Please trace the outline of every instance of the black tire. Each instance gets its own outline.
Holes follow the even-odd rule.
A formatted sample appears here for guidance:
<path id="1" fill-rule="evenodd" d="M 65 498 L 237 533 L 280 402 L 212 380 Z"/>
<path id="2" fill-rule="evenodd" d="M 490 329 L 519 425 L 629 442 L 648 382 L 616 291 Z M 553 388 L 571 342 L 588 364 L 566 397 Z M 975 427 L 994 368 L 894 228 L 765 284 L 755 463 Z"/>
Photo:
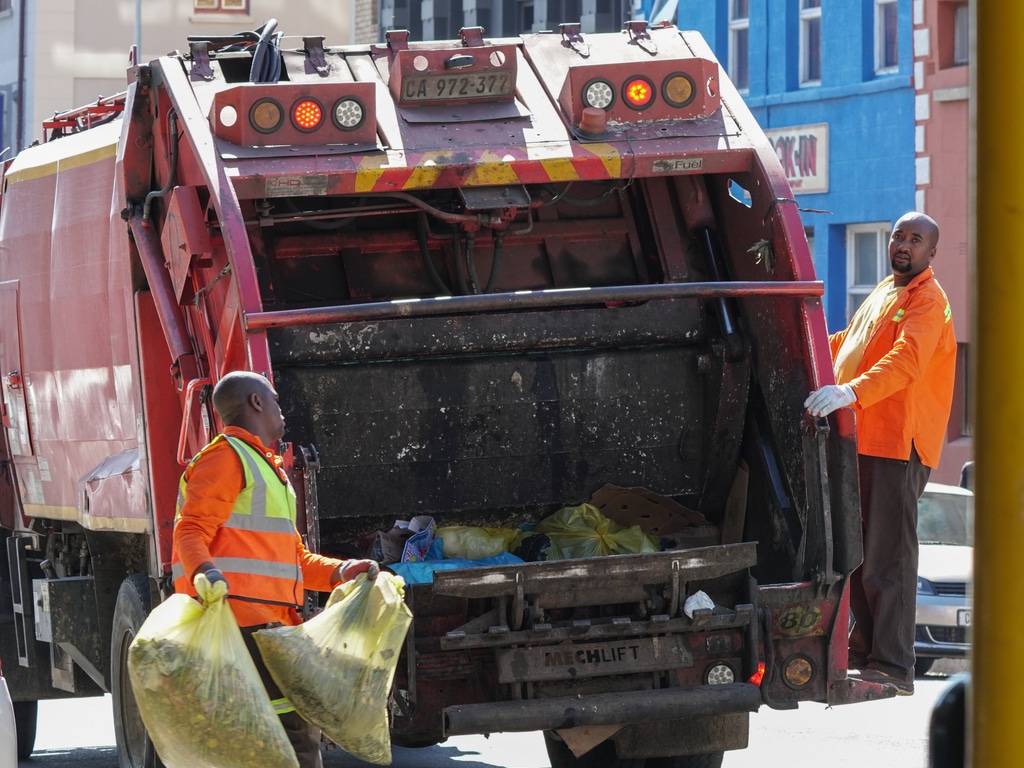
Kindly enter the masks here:
<path id="1" fill-rule="evenodd" d="M 721 768 L 724 757 L 724 752 L 709 753 L 658 758 L 648 758 L 645 768 Z"/>
<path id="2" fill-rule="evenodd" d="M 932 667 L 936 659 L 932 658 L 917 658 L 915 662 L 915 672 L 916 676 L 924 676 Z"/>
<path id="3" fill-rule="evenodd" d="M 144 574 L 135 574 L 125 579 L 118 592 L 112 623 L 111 656 L 111 688 L 115 737 L 120 768 L 162 768 L 161 764 L 143 723 L 130 682 L 127 667 L 128 649 L 150 610 L 149 578 Z"/>
<path id="4" fill-rule="evenodd" d="M 38 712 L 38 701 L 19 701 L 13 703 L 16 725 L 17 754 L 19 760 L 27 760 L 33 751 L 37 732 Z"/>
<path id="5" fill-rule="evenodd" d="M 543 734 L 551 768 L 644 768 L 646 760 L 642 759 L 619 759 L 615 751 L 614 742 L 610 740 L 602 743 L 580 757 L 576 757 L 565 743 L 556 733 L 547 730 Z"/>

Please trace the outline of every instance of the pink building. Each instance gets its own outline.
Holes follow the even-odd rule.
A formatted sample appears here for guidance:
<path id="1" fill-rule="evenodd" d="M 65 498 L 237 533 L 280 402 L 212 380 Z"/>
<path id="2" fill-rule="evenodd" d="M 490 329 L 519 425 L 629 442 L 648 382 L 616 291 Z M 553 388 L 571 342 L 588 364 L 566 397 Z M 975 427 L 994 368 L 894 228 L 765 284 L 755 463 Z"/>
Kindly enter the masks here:
<path id="1" fill-rule="evenodd" d="M 916 183 L 916 209 L 927 213 L 940 224 L 941 238 L 933 267 L 951 302 L 959 348 L 956 391 L 940 466 L 932 474 L 932 481 L 958 484 L 963 463 L 973 458 L 972 421 L 968 407 L 971 386 L 972 286 L 974 260 L 970 252 L 969 223 L 970 180 L 969 175 L 969 2 L 965 0 L 913 0 L 914 79 L 916 91 L 915 119 Z"/>

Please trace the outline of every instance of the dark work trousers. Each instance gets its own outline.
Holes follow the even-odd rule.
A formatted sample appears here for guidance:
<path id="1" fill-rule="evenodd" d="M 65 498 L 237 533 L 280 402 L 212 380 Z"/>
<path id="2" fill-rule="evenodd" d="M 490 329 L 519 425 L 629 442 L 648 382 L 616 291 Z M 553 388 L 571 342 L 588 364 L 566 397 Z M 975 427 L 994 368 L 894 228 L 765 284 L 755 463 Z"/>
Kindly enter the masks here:
<path id="1" fill-rule="evenodd" d="M 864 545 L 864 561 L 851 576 L 850 591 L 851 609 L 855 623 L 849 641 L 850 667 L 867 666 L 908 681 L 913 681 L 915 657 L 914 649 L 918 559 L 917 504 L 932 471 L 920 462 L 916 449 L 912 446 L 910 459 L 905 461 L 860 455 L 858 461 Z"/>
<path id="2" fill-rule="evenodd" d="M 307 722 L 295 710 L 280 715 L 280 719 L 297 756 L 300 768 L 323 768 L 322 754 L 320 748 L 321 736 L 320 729 Z M 267 669 L 254 638 L 255 632 L 266 627 L 262 626 L 241 628 L 243 637 L 257 668 L 271 701 L 285 698 L 280 690 Z"/>

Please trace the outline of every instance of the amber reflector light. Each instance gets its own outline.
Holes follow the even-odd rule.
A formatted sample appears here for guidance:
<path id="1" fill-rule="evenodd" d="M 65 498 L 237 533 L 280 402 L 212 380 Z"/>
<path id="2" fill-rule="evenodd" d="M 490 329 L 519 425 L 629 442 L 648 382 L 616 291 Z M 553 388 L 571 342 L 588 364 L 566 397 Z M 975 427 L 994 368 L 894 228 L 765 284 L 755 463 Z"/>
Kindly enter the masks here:
<path id="1" fill-rule="evenodd" d="M 696 95 L 696 89 L 693 80 L 687 75 L 678 72 L 665 79 L 662 90 L 665 101 L 674 107 L 680 108 L 689 105 L 694 99 Z"/>
<path id="2" fill-rule="evenodd" d="M 274 100 L 269 98 L 260 100 L 254 103 L 250 110 L 250 124 L 258 131 L 265 134 L 278 130 L 283 120 L 283 110 L 280 104 Z"/>

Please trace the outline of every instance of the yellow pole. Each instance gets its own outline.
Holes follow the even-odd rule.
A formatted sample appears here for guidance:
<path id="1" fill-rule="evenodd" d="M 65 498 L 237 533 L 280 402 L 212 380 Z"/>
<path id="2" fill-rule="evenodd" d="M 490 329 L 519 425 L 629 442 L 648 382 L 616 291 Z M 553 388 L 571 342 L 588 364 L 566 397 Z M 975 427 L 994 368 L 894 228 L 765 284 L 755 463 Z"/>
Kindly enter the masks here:
<path id="1" fill-rule="evenodd" d="M 973 652 L 968 702 L 968 764 L 978 768 L 1019 768 L 1024 762 L 1021 715 L 1024 711 L 1024 691 L 1016 678 L 1024 656 L 1024 567 L 1024 300 L 1024 107 L 1019 96 L 1024 74 L 1020 37 L 1024 31 L 1024 3 L 1019 0 L 973 0 L 976 31 L 972 72 L 974 129 L 973 237 L 975 321 L 972 340 L 976 362 L 974 374 L 976 490 Z"/>

